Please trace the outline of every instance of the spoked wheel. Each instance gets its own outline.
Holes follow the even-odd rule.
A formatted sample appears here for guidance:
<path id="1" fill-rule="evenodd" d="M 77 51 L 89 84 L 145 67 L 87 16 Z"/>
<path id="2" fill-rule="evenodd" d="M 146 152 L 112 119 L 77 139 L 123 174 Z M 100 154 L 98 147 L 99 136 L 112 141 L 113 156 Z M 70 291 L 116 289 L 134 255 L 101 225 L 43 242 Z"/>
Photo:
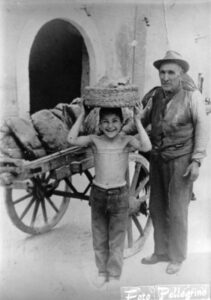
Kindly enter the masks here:
<path id="1" fill-rule="evenodd" d="M 126 246 L 124 252 L 124 257 L 126 258 L 131 256 L 135 254 L 141 250 L 149 234 L 152 225 L 151 220 L 148 209 L 149 201 L 149 191 L 150 193 L 149 184 L 149 163 L 146 158 L 139 154 L 130 154 L 129 170 L 129 174 L 128 179 L 130 186 L 130 196 L 129 200 L 130 206 L 130 214 L 127 233 Z"/>
<path id="2" fill-rule="evenodd" d="M 69 202 L 69 198 L 63 196 L 59 196 L 55 193 L 59 190 L 67 190 L 64 180 L 58 180 L 53 177 L 51 172 L 47 172 L 47 173 L 34 177 L 27 181 L 26 189 L 20 189 L 10 188 L 6 189 L 6 205 L 9 217 L 10 217 L 14 225 L 21 230 L 29 234 L 35 234 L 44 233 L 48 231 L 56 225 L 60 220 L 66 211 L 68 207 Z"/>

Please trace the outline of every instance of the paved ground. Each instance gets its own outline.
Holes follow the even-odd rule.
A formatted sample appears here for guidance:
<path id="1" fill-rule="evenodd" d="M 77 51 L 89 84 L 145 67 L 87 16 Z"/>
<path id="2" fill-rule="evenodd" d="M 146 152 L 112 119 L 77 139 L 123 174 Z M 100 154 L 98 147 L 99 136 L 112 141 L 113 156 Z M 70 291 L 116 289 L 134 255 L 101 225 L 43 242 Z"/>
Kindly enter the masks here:
<path id="1" fill-rule="evenodd" d="M 2 198 L 0 204 L 0 231 L 1 235 L 0 244 L 0 300 L 68 300 L 105 299 L 120 300 L 120 288 L 99 290 L 95 289 L 91 283 L 96 271 L 94 262 L 90 229 L 90 209 L 86 202 L 78 200 L 72 200 L 69 209 L 58 226 L 50 232 L 41 236 L 30 237 L 20 231 L 12 225 L 7 215 Z M 152 266 L 145 266 L 139 263 L 142 257 L 151 253 L 153 249 L 152 233 L 146 242 L 142 252 L 126 260 L 124 264 L 123 274 L 120 283 L 120 287 L 164 284 L 189 284 L 210 283 L 211 273 L 211 200 L 210 192 L 211 164 L 211 143 L 210 141 L 207 157 L 201 169 L 201 175 L 194 188 L 198 200 L 191 203 L 189 217 L 189 255 L 181 271 L 176 275 L 168 275 L 164 272 L 167 264 L 163 263 Z"/>

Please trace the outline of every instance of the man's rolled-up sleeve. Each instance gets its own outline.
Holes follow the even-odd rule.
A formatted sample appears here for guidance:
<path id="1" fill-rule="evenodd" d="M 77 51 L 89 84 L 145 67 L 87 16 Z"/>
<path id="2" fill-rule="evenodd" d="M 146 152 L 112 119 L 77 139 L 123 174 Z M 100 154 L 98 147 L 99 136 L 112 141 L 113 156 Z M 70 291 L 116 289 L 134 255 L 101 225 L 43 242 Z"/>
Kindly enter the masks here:
<path id="1" fill-rule="evenodd" d="M 209 124 L 208 119 L 205 108 L 205 104 L 201 93 L 198 90 L 193 92 L 192 96 L 191 107 L 192 116 L 194 125 L 194 147 L 192 157 L 192 159 L 197 159 L 202 160 L 206 155 L 206 150 L 209 138 Z"/>

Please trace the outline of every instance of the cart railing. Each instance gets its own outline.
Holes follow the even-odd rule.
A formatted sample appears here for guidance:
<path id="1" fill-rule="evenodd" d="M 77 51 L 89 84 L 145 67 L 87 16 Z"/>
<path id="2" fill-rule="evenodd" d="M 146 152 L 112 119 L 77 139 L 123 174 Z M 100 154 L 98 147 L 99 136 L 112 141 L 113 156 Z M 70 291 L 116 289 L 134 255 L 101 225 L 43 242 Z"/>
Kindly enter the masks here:
<path id="1" fill-rule="evenodd" d="M 13 184 L 17 186 L 18 182 L 43 174 L 47 172 L 52 172 L 52 176 L 59 180 L 60 179 L 73 175 L 77 173 L 82 173 L 93 166 L 93 158 L 91 150 L 87 148 L 71 147 L 70 148 L 51 154 L 33 161 L 29 161 L 22 159 L 0 158 L 0 173 L 2 174 L 5 172 L 13 174 Z M 0 181 L 1 185 L 5 186 L 4 181 Z M 10 188 L 12 187 L 10 184 Z M 17 184 L 14 183 L 17 182 Z"/>

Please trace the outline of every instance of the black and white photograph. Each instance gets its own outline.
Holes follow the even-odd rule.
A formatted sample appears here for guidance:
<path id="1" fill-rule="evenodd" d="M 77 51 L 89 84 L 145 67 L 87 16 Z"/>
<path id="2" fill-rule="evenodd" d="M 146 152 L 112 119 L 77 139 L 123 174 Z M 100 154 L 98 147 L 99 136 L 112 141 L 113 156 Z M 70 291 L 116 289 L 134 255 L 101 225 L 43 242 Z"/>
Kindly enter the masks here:
<path id="1" fill-rule="evenodd" d="M 211 255 L 211 25 L 211 0 L 15 0 L 0 0 L 0 270 L 0 300 L 211 300 Z"/>

